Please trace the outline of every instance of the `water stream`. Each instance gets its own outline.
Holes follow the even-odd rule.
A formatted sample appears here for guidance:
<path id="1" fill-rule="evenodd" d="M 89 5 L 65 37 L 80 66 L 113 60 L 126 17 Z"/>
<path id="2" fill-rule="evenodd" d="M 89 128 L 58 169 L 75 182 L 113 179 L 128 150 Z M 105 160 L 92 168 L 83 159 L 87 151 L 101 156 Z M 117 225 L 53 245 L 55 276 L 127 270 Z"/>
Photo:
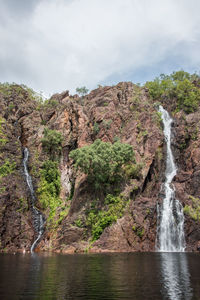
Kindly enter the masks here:
<path id="1" fill-rule="evenodd" d="M 162 204 L 158 206 L 158 224 L 156 246 L 156 250 L 163 252 L 184 252 L 185 247 L 184 224 L 184 218 L 183 209 L 181 204 L 175 197 L 175 189 L 171 182 L 176 174 L 177 170 L 171 148 L 171 125 L 173 121 L 167 111 L 161 106 L 159 106 L 159 112 L 161 113 L 162 119 L 164 126 L 164 133 L 166 144 L 166 162 L 165 181 L 163 185 L 164 194 L 164 198 Z"/>
<path id="2" fill-rule="evenodd" d="M 24 172 L 26 180 L 31 196 L 31 203 L 30 201 L 32 215 L 33 217 L 33 223 L 35 231 L 37 235 L 31 247 L 31 252 L 34 252 L 34 250 L 41 238 L 44 231 L 45 219 L 42 213 L 35 207 L 36 197 L 34 191 L 33 185 L 32 183 L 32 179 L 28 171 L 28 166 L 29 152 L 27 148 L 24 148 L 24 155 L 23 162 Z"/>

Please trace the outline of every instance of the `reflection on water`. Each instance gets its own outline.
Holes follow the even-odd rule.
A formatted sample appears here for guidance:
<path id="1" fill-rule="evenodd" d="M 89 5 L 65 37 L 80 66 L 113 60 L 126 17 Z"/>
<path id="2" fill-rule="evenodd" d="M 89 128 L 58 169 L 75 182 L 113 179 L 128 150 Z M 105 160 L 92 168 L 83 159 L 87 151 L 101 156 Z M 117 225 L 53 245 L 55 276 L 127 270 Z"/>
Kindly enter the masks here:
<path id="1" fill-rule="evenodd" d="M 165 299 L 170 300 L 200 300 L 200 255 L 192 253 L 126 253 L 116 254 L 61 255 L 31 254 L 20 255 L 0 254 L 0 299 L 7 300 L 75 300 L 138 300 L 161 300 Z"/>
<path id="2" fill-rule="evenodd" d="M 190 280 L 190 273 L 189 273 L 187 260 L 186 253 L 172 253 L 168 252 L 166 253 L 160 253 L 161 257 L 161 275 L 163 283 L 162 291 L 164 299 L 177 300 L 188 300 L 192 299 L 192 292 Z"/>

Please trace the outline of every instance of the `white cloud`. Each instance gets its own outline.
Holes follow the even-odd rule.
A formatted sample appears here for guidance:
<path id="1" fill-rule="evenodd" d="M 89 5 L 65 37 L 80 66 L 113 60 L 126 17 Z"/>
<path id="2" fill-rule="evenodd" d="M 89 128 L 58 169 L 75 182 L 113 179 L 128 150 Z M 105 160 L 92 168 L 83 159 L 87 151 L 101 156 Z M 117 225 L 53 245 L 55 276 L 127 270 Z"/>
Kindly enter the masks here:
<path id="1" fill-rule="evenodd" d="M 175 57 L 181 66 L 196 70 L 199 69 L 200 55 L 199 57 L 200 43 L 199 39 L 200 31 L 200 21 L 199 16 L 200 2 L 196 0 L 109 0 L 39 0 L 28 18 L 12 19 L 5 10 L 4 21 L 4 26 L 0 28 L 1 43 L 0 52 L 0 67 L 4 66 L 0 75 L 0 81 L 15 81 L 27 84 L 38 90 L 43 90 L 46 94 L 69 89 L 73 92 L 77 86 L 85 85 L 90 88 L 96 87 L 98 83 L 105 82 L 107 78 L 121 78 L 127 74 L 155 67 L 157 64 L 161 70 L 162 63 L 166 65 L 168 60 Z"/>

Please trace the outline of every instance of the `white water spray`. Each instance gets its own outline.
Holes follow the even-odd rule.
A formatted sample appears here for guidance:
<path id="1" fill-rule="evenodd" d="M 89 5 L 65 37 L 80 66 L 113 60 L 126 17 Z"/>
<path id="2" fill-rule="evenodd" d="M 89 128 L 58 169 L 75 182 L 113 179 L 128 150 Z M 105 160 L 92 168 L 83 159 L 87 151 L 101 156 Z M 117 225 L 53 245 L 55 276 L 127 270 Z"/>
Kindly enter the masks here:
<path id="1" fill-rule="evenodd" d="M 167 148 L 166 169 L 165 173 L 164 192 L 164 197 L 163 202 L 158 208 L 158 225 L 156 246 L 157 250 L 163 252 L 184 252 L 185 247 L 184 224 L 184 218 L 183 209 L 181 204 L 175 197 L 175 193 L 172 181 L 177 171 L 174 160 L 171 148 L 171 125 L 173 120 L 170 117 L 167 111 L 161 106 L 159 106 L 159 112 L 161 113 L 164 126 L 164 134 Z"/>
<path id="2" fill-rule="evenodd" d="M 27 184 L 30 191 L 31 197 L 31 207 L 33 218 L 34 228 L 37 233 L 37 237 L 33 243 L 31 247 L 31 253 L 33 253 L 36 246 L 42 236 L 43 232 L 44 234 L 44 229 L 45 219 L 41 212 L 34 206 L 36 199 L 32 182 L 32 179 L 28 171 L 28 164 L 29 152 L 27 148 L 24 148 L 24 156 L 23 163 L 24 171 L 26 179 Z"/>

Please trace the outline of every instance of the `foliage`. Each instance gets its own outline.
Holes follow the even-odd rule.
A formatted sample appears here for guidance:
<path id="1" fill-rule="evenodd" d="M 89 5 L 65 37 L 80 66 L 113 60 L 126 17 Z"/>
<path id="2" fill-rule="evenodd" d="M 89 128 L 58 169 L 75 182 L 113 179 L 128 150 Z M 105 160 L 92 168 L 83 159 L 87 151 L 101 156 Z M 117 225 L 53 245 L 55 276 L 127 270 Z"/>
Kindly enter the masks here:
<path id="1" fill-rule="evenodd" d="M 5 96 L 9 96 L 13 94 L 14 93 L 18 96 L 26 96 L 32 100 L 38 101 L 39 102 L 43 101 L 43 99 L 41 93 L 38 93 L 34 91 L 30 88 L 23 84 L 20 85 L 15 83 L 10 83 L 6 82 L 4 83 L 0 83 L 0 92 Z"/>
<path id="2" fill-rule="evenodd" d="M 136 234 L 139 238 L 142 238 L 144 234 L 145 231 L 144 228 L 139 226 L 139 227 L 134 225 L 133 227 L 132 225 L 132 229 Z"/>
<path id="3" fill-rule="evenodd" d="M 198 198 L 196 198 L 192 196 L 190 196 L 190 198 L 192 201 L 192 205 L 186 205 L 184 208 L 184 213 L 188 214 L 190 217 L 196 221 L 200 221 L 200 199 Z"/>
<path id="4" fill-rule="evenodd" d="M 0 178 L 4 177 L 12 173 L 13 173 L 16 168 L 16 163 L 14 162 L 11 163 L 9 160 L 10 159 L 6 159 L 5 163 L 0 166 Z"/>
<path id="5" fill-rule="evenodd" d="M 75 220 L 74 223 L 77 227 L 82 228 L 83 227 L 83 223 L 81 219 L 82 218 L 79 218 Z"/>
<path id="6" fill-rule="evenodd" d="M 142 167 L 143 166 L 140 162 L 140 164 L 127 164 L 124 169 L 125 171 L 125 175 L 129 178 L 131 178 L 140 179 L 142 175 L 141 173 Z"/>
<path id="7" fill-rule="evenodd" d="M 112 223 L 117 221 L 117 219 L 122 217 L 123 216 L 123 212 L 127 203 L 124 198 L 118 196 L 118 197 L 108 194 L 105 200 L 106 207 L 102 210 L 95 209 L 95 208 L 91 209 L 87 217 L 86 224 L 91 230 L 92 236 L 92 240 L 94 241 L 98 239 L 106 227 L 110 226 Z"/>
<path id="8" fill-rule="evenodd" d="M 45 128 L 44 131 L 44 138 L 41 140 L 44 151 L 47 152 L 52 160 L 55 160 L 56 156 L 61 154 L 62 147 L 61 147 L 63 139 L 62 134 L 59 132 L 55 130 L 50 130 L 52 129 Z"/>
<path id="9" fill-rule="evenodd" d="M 56 109 L 59 105 L 59 103 L 56 99 L 50 98 L 51 99 L 47 99 L 43 100 L 42 98 L 42 101 L 38 101 L 38 104 L 36 109 L 39 111 L 42 109 L 44 110 L 47 109 L 52 108 Z"/>
<path id="10" fill-rule="evenodd" d="M 99 128 L 99 127 L 98 123 L 95 122 L 93 126 L 93 132 L 95 135 L 98 134 L 100 129 Z"/>
<path id="11" fill-rule="evenodd" d="M 4 132 L 3 133 L 3 128 L 2 124 L 6 123 L 5 122 L 5 120 L 4 119 L 0 117 L 0 147 L 5 145 L 8 141 Z"/>
<path id="12" fill-rule="evenodd" d="M 108 130 L 109 129 L 110 129 L 112 122 L 112 120 L 110 119 L 108 120 L 103 120 L 102 124 L 103 122 L 103 127 Z"/>
<path id="13" fill-rule="evenodd" d="M 74 160 L 76 168 L 81 170 L 83 173 L 87 174 L 90 181 L 94 182 L 96 187 L 98 187 L 104 183 L 112 183 L 117 181 L 122 176 L 123 172 L 123 166 L 132 161 L 134 162 L 134 153 L 131 145 L 127 144 L 123 144 L 118 141 L 113 144 L 106 142 L 102 142 L 101 140 L 97 139 L 93 144 L 74 150 L 70 152 L 70 157 Z"/>
<path id="14" fill-rule="evenodd" d="M 41 172 L 39 186 L 37 191 L 39 196 L 39 201 L 41 206 L 43 210 L 49 209 L 49 220 L 53 219 L 55 215 L 57 207 L 61 206 L 61 200 L 59 197 L 61 187 L 60 174 L 57 163 L 54 161 L 48 160 L 43 163 Z"/>
<path id="15" fill-rule="evenodd" d="M 87 94 L 89 90 L 84 86 L 79 88 L 77 86 L 76 91 L 76 92 L 82 96 L 82 97 L 86 95 Z"/>
<path id="16" fill-rule="evenodd" d="M 133 94 L 131 100 L 132 105 L 131 106 L 130 108 L 133 112 L 133 110 L 137 110 L 138 108 L 138 104 L 140 103 L 141 99 L 141 94 L 142 96 L 141 89 L 139 86 L 135 85 L 133 90 Z"/>
<path id="17" fill-rule="evenodd" d="M 194 81 L 200 78 L 195 74 L 190 75 L 189 73 L 182 71 L 177 71 L 179 72 L 174 72 L 170 75 L 166 75 L 162 74 L 157 78 L 153 81 L 146 82 L 146 86 L 149 90 L 149 94 L 153 100 L 160 100 L 164 97 L 169 99 L 170 98 L 176 98 L 177 110 L 183 109 L 186 113 L 190 113 L 195 111 L 198 107 L 200 100 L 200 89 L 194 85 Z"/>

